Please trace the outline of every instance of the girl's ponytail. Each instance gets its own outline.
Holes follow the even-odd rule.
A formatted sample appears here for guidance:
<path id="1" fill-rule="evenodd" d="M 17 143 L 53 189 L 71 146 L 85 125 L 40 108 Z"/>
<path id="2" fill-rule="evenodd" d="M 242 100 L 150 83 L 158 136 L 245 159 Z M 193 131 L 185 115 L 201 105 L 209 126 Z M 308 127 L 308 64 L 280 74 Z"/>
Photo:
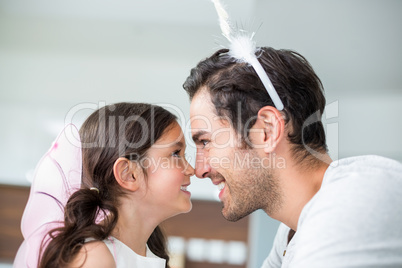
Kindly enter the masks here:
<path id="1" fill-rule="evenodd" d="M 64 226 L 53 230 L 49 232 L 50 241 L 45 249 L 44 245 L 46 241 L 44 240 L 42 244 L 42 253 L 40 259 L 39 268 L 52 267 L 64 267 L 68 265 L 79 251 L 87 239 L 91 238 L 102 241 L 110 235 L 117 222 L 118 212 L 114 205 L 107 202 L 102 201 L 100 194 L 96 191 L 88 189 L 80 189 L 71 195 L 66 205 L 65 210 Z"/>

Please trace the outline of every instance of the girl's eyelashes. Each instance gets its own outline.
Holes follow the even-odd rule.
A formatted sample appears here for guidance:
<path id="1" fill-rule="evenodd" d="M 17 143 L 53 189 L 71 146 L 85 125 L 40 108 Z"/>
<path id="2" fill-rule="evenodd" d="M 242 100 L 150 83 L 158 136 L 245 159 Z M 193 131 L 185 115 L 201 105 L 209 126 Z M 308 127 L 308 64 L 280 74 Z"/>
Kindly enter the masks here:
<path id="1" fill-rule="evenodd" d="M 177 157 L 179 157 L 180 159 L 181 155 L 180 157 L 181 149 L 178 150 L 174 151 L 172 154 L 172 156 Z"/>
<path id="2" fill-rule="evenodd" d="M 182 151 L 182 149 L 181 149 L 174 151 L 172 154 L 172 156 L 177 158 L 184 159 L 187 161 L 187 154 Z"/>

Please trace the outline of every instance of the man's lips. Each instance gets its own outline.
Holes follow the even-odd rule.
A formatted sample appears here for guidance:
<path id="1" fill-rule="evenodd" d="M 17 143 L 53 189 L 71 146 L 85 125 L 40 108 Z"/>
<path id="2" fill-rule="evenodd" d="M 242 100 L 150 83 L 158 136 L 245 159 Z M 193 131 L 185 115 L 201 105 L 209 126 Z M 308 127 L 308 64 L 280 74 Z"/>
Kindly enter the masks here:
<path id="1" fill-rule="evenodd" d="M 223 193 L 226 185 L 226 181 L 222 175 L 218 174 L 218 175 L 210 177 L 212 183 L 218 187 L 219 193 L 219 198 L 222 200 Z"/>
<path id="2" fill-rule="evenodd" d="M 220 174 L 215 174 L 217 175 L 210 176 L 211 181 L 214 185 L 218 185 L 221 184 L 221 183 L 226 181 L 222 175 Z"/>
<path id="3" fill-rule="evenodd" d="M 221 182 L 217 184 L 219 191 L 222 191 L 224 188 L 226 184 L 225 181 L 221 181 Z"/>

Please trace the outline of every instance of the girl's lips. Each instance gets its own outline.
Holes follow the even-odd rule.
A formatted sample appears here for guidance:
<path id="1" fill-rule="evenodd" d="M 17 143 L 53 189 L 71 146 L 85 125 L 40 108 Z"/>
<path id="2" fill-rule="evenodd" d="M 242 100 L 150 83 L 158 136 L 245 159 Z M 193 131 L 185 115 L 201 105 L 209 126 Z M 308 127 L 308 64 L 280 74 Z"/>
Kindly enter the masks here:
<path id="1" fill-rule="evenodd" d="M 183 191 L 187 191 L 187 186 L 189 185 L 183 185 L 179 188 Z"/>
<path id="2" fill-rule="evenodd" d="M 186 184 L 188 185 L 182 185 L 180 188 L 180 190 L 186 194 L 189 194 L 187 195 L 191 196 L 191 194 L 187 189 L 187 187 L 191 184 Z"/>

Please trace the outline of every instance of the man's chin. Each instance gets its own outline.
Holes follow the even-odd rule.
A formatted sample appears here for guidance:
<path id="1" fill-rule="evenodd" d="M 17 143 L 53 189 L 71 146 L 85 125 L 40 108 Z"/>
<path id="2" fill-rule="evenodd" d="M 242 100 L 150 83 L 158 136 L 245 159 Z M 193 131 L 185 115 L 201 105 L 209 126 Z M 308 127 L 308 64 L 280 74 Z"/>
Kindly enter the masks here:
<path id="1" fill-rule="evenodd" d="M 232 208 L 228 206 L 224 206 L 226 205 L 223 203 L 222 204 L 222 210 L 221 212 L 223 216 L 227 221 L 236 222 L 244 218 L 253 212 L 254 211 L 236 211 Z"/>
<path id="2" fill-rule="evenodd" d="M 226 207 L 223 207 L 222 210 L 222 214 L 223 216 L 227 221 L 236 222 L 244 217 L 245 216 L 240 216 L 235 213 L 229 211 L 224 208 Z"/>

